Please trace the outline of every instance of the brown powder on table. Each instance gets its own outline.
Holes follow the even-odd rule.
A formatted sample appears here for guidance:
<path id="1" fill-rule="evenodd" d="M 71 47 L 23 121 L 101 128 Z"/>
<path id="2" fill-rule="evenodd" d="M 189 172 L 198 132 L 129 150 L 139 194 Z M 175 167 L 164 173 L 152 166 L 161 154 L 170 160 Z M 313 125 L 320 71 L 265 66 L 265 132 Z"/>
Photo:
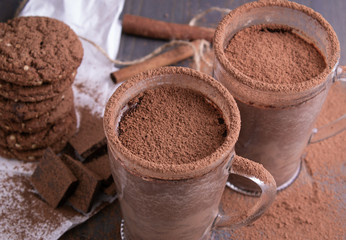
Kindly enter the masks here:
<path id="1" fill-rule="evenodd" d="M 167 164 L 179 164 L 192 162 L 205 157 L 214 152 L 223 142 L 227 134 L 226 126 L 221 112 L 215 107 L 202 95 L 192 90 L 173 86 L 162 86 L 145 91 L 139 95 L 129 103 L 132 107 L 122 118 L 119 124 L 119 138 L 125 147 L 138 156 L 158 163 Z"/>
<path id="2" fill-rule="evenodd" d="M 83 217 L 70 208 L 64 207 L 58 210 L 54 209 L 40 199 L 38 195 L 34 191 L 33 187 L 30 185 L 30 181 L 28 177 L 1 172 L 0 180 L 0 194 L 1 198 L 0 213 L 0 233 L 1 239 L 52 239 L 56 238 L 71 225 L 72 217 L 79 218 Z"/>
<path id="3" fill-rule="evenodd" d="M 262 82 L 283 84 L 303 82 L 311 79 L 316 76 L 324 70 L 327 65 L 323 56 L 313 44 L 309 43 L 297 35 L 292 28 L 285 26 L 284 25 L 255 25 L 244 29 L 240 31 L 230 40 L 229 44 L 225 50 L 226 56 L 235 68 L 250 77 Z"/>
<path id="4" fill-rule="evenodd" d="M 343 239 L 346 234 L 344 222 L 346 221 L 345 196 L 344 186 L 345 180 L 344 168 L 346 156 L 346 148 L 345 144 L 346 132 L 343 133 L 321 142 L 308 146 L 306 149 L 307 154 L 303 162 L 303 168 L 297 180 L 290 186 L 286 189 L 278 193 L 277 197 L 273 204 L 263 216 L 252 224 L 246 227 L 241 228 L 232 232 L 226 231 L 223 235 L 232 236 L 232 239 L 277 239 Z M 316 126 L 322 126 L 344 114 L 344 107 L 346 104 L 345 86 L 340 83 L 336 83 L 332 87 L 317 122 Z M 252 206 L 258 200 L 255 198 L 247 197 L 227 189 L 222 199 L 224 210 L 229 213 L 240 212 L 246 210 L 248 206 Z"/>

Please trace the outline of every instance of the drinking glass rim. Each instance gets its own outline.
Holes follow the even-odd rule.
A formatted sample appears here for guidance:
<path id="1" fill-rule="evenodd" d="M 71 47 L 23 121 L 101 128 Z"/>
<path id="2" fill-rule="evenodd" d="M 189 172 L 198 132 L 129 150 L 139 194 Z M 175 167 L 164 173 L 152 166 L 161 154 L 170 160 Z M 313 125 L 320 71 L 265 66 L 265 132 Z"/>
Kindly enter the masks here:
<path id="1" fill-rule="evenodd" d="M 235 143 L 238 138 L 240 130 L 240 115 L 239 110 L 234 99 L 227 89 L 220 83 L 208 75 L 189 68 L 181 67 L 165 67 L 157 69 L 151 70 L 139 74 L 122 84 L 113 94 L 108 101 L 106 107 L 104 117 L 104 129 L 108 142 L 108 146 L 111 151 L 116 151 L 116 155 L 123 155 L 116 157 L 122 165 L 126 169 L 136 175 L 150 179 L 173 180 L 184 180 L 204 175 L 221 164 L 233 151 Z M 186 75 L 195 79 L 198 81 L 202 81 L 217 91 L 227 102 L 231 114 L 227 116 L 223 113 L 224 118 L 229 117 L 229 126 L 227 126 L 227 135 L 223 143 L 211 154 L 195 162 L 175 165 L 165 164 L 164 165 L 151 162 L 134 154 L 123 145 L 116 133 L 117 129 L 117 125 L 116 120 L 121 110 L 127 103 L 121 103 L 126 95 L 128 90 L 140 83 L 145 79 L 152 79 L 159 76 L 176 75 Z M 145 88 L 140 91 L 147 90 Z M 199 164 L 194 164 L 198 161 Z M 213 101 L 216 106 L 217 104 Z"/>
<path id="2" fill-rule="evenodd" d="M 221 20 L 216 29 L 213 42 L 214 44 L 215 57 L 225 70 L 234 75 L 237 81 L 251 88 L 264 92 L 278 92 L 290 94 L 290 93 L 309 92 L 312 90 L 319 89 L 319 87 L 324 85 L 328 75 L 336 70 L 340 56 L 340 44 L 336 34 L 333 28 L 321 14 L 304 5 L 289 1 L 272 1 L 257 1 L 244 4 L 233 10 Z M 315 19 L 325 30 L 328 34 L 329 41 L 331 46 L 326 50 L 331 53 L 329 59 L 324 56 L 327 64 L 326 68 L 316 76 L 306 81 L 288 84 L 287 83 L 283 84 L 269 83 L 255 80 L 254 78 L 249 77 L 233 66 L 226 56 L 223 45 L 225 38 L 224 33 L 226 28 L 233 19 L 235 19 L 251 9 L 259 8 L 263 8 L 266 7 L 276 7 L 289 8 L 300 12 L 307 15 L 311 18 Z"/>

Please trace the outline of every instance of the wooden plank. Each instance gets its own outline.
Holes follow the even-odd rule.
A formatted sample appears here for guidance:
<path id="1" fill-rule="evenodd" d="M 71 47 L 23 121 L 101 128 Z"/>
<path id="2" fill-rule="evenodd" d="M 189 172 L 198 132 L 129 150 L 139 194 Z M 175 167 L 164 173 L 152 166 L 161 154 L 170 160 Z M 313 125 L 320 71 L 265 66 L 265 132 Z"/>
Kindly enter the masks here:
<path id="1" fill-rule="evenodd" d="M 233 9 L 249 1 L 245 0 L 240 1 L 228 0 L 206 1 L 208 0 L 178 0 L 176 1 L 146 0 L 144 4 L 144 0 L 127 0 L 124 9 L 124 13 L 133 14 L 170 22 L 181 23 L 188 23 L 191 18 L 202 11 L 214 6 Z M 312 8 L 323 15 L 333 27 L 339 38 L 341 49 L 341 57 L 340 64 L 346 65 L 346 27 L 346 18 L 343 16 L 346 11 L 346 1 L 333 1 L 333 3 L 323 0 L 297 0 L 296 2 L 303 4 Z M 121 40 L 119 53 L 117 59 L 129 60 L 146 55 L 165 42 L 165 41 L 140 38 L 123 34 Z M 214 13 L 215 14 L 208 14 L 208 22 L 212 22 L 217 23 L 220 18 L 221 17 Z"/>
<path id="2" fill-rule="evenodd" d="M 0 22 L 4 22 L 11 18 L 13 18 L 16 12 L 16 11 L 20 4 L 23 0 L 1 0 L 0 3 Z"/>

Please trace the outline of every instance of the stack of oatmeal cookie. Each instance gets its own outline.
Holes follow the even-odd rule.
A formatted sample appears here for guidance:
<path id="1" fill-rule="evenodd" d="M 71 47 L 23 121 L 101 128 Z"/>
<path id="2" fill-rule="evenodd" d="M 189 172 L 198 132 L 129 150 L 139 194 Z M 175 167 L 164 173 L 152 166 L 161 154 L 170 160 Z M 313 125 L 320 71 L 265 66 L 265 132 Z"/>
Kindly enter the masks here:
<path id="1" fill-rule="evenodd" d="M 61 151 L 71 136 L 75 134 L 76 128 L 76 118 L 73 98 L 72 85 L 83 56 L 83 48 L 77 36 L 72 29 L 62 22 L 54 19 L 43 17 L 21 17 L 10 20 L 6 23 L 0 23 L 0 155 L 7 158 L 13 158 L 28 161 L 34 161 L 40 158 L 47 147 L 51 147 L 56 152 Z"/>

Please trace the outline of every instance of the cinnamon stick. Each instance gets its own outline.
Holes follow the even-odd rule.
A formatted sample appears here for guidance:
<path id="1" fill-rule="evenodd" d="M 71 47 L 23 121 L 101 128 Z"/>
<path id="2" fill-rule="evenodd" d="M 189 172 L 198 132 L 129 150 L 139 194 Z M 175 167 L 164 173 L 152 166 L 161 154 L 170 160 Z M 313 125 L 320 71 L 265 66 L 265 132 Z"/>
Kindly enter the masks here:
<path id="1" fill-rule="evenodd" d="M 191 46 L 187 45 L 182 45 L 177 47 L 158 55 L 143 62 L 126 67 L 114 72 L 110 74 L 110 76 L 114 83 L 119 83 L 126 80 L 135 75 L 139 73 L 147 70 L 169 65 L 173 64 L 193 56 L 194 52 Z M 200 40 L 196 40 L 191 42 L 197 49 L 199 44 L 200 44 Z"/>
<path id="2" fill-rule="evenodd" d="M 122 28 L 124 33 L 146 37 L 160 39 L 164 39 L 187 40 L 191 40 L 204 39 L 210 42 L 212 42 L 215 30 L 211 28 L 192 26 L 185 24 L 179 24 L 166 22 L 152 19 L 144 17 L 127 14 L 123 16 Z"/>

